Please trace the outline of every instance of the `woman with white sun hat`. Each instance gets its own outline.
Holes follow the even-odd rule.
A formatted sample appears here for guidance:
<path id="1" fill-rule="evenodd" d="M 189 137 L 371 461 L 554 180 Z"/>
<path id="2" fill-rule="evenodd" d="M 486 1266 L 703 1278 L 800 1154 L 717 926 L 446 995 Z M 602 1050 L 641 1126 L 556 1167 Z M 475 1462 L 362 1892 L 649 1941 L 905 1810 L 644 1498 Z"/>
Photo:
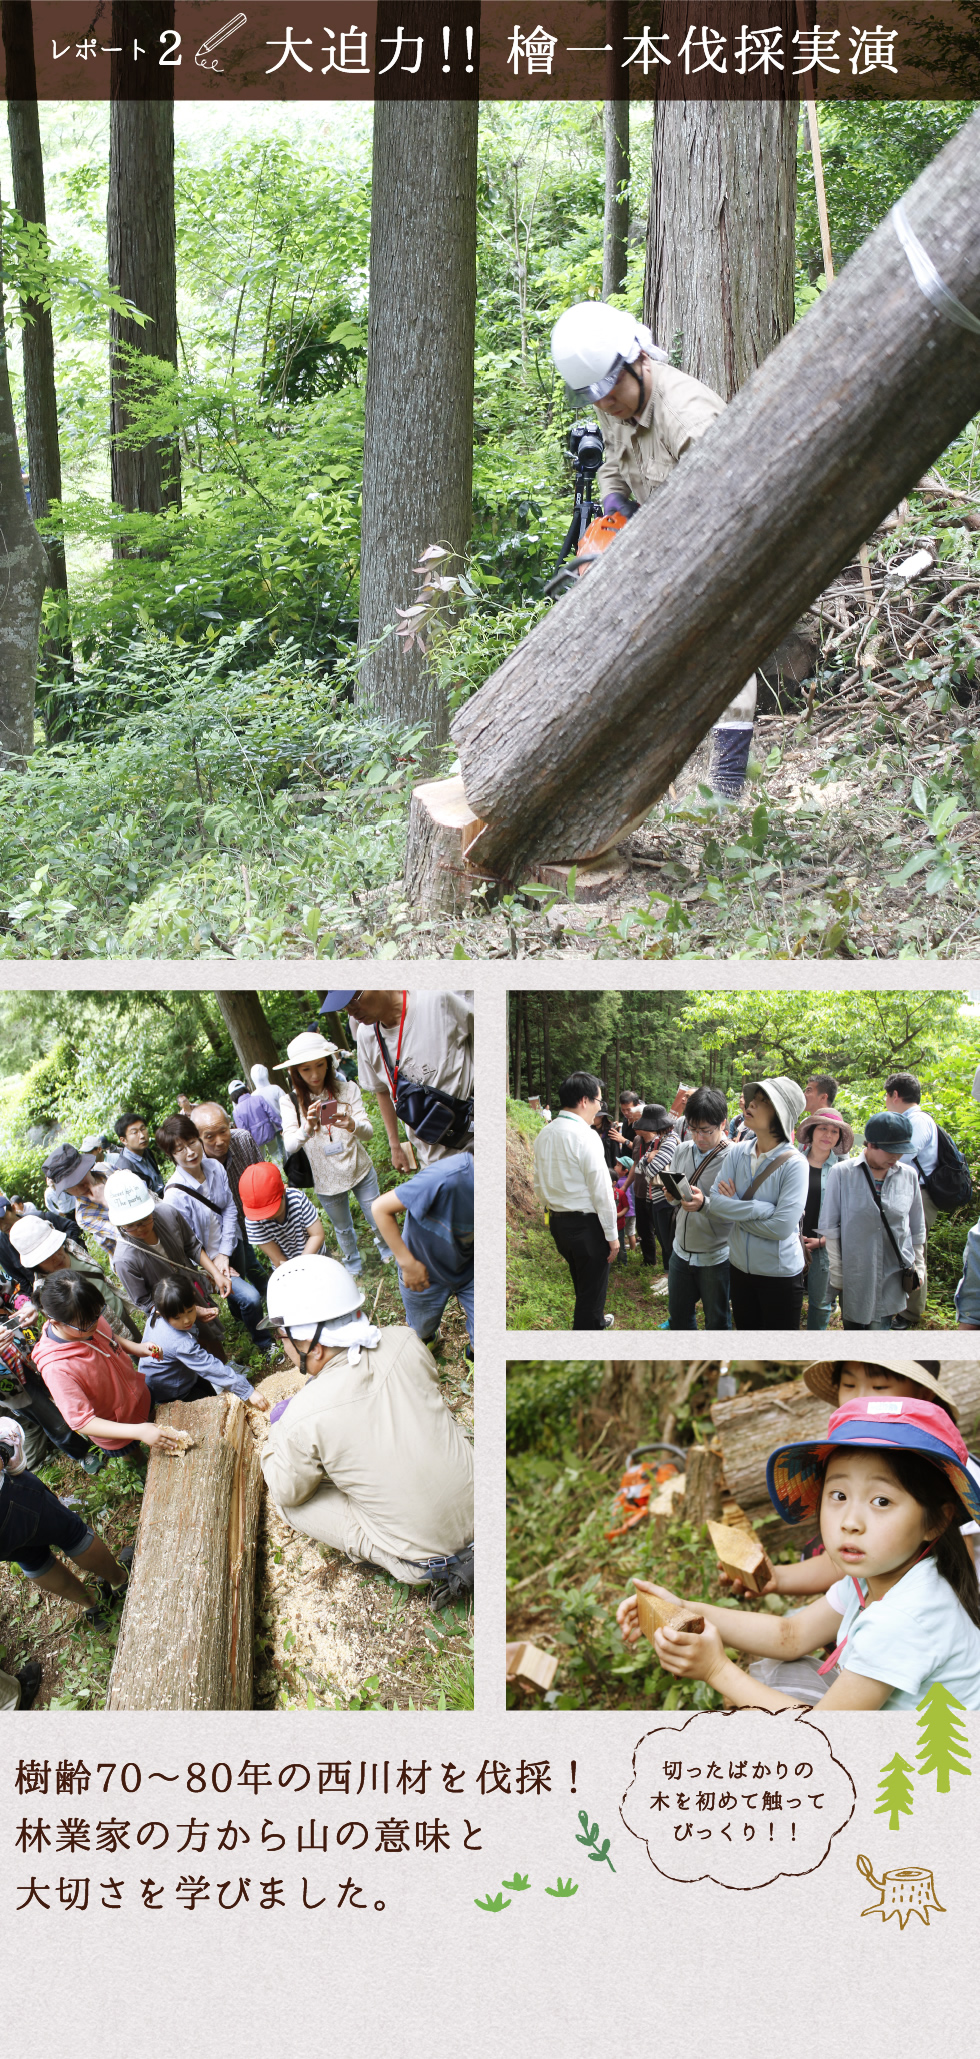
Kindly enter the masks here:
<path id="1" fill-rule="evenodd" d="M 374 1134 L 357 1082 L 345 1080 L 336 1068 L 339 1048 L 317 1031 L 303 1031 L 288 1044 L 286 1058 L 272 1069 L 288 1071 L 293 1096 L 282 1096 L 283 1149 L 287 1162 L 296 1152 L 305 1152 L 317 1201 L 333 1227 L 344 1264 L 353 1277 L 361 1272 L 363 1264 L 351 1213 L 350 1196 L 355 1196 L 380 1258 L 389 1263 L 393 1257 L 376 1232 L 370 1206 L 380 1193 L 377 1173 L 364 1145 Z"/>

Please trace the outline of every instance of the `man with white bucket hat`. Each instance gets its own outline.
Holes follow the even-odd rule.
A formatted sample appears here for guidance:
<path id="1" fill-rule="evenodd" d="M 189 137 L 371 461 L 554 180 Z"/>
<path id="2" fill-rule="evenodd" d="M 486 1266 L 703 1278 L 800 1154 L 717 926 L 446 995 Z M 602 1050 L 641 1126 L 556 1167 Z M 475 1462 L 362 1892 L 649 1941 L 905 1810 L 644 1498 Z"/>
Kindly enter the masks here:
<path id="1" fill-rule="evenodd" d="M 399 1581 L 416 1586 L 432 1580 L 447 1601 L 472 1586 L 473 1449 L 441 1397 L 434 1360 L 413 1331 L 401 1325 L 375 1329 L 362 1313 L 363 1292 L 339 1262 L 317 1255 L 291 1260 L 276 1270 L 269 1284 L 267 1326 L 278 1332 L 288 1355 L 308 1384 L 285 1404 L 277 1404 L 261 1463 L 272 1498 L 287 1524 L 352 1559 L 383 1568 Z"/>

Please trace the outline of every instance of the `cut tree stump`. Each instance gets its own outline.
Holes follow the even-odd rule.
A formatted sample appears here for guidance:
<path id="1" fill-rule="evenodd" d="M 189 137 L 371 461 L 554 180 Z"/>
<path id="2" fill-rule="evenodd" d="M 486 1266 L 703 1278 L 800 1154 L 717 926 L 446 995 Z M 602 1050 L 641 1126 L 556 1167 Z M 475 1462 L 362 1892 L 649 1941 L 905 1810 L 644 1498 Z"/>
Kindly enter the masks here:
<path id="1" fill-rule="evenodd" d="M 422 913 L 457 914 L 482 875 L 467 868 L 466 857 L 472 843 L 484 825 L 469 806 L 460 776 L 421 784 L 412 791 L 404 879 L 406 896 Z"/>
<path id="2" fill-rule="evenodd" d="M 640 1631 L 653 1644 L 655 1630 L 667 1627 L 699 1633 L 704 1630 L 704 1616 L 695 1604 L 668 1602 L 638 1589 L 635 1596 Z"/>
<path id="3" fill-rule="evenodd" d="M 729 1577 L 739 1579 L 752 1593 L 760 1594 L 772 1577 L 772 1567 L 764 1549 L 754 1533 L 745 1528 L 709 1521 L 707 1525 L 711 1541 L 723 1570 Z"/>
<path id="4" fill-rule="evenodd" d="M 861 1912 L 862 1916 L 878 1913 L 885 1922 L 897 1913 L 901 1930 L 915 1913 L 928 1928 L 930 1910 L 945 1913 L 944 1905 L 939 1904 L 936 1896 L 932 1869 L 920 1867 L 908 1867 L 886 1871 L 880 1881 L 874 1877 L 870 1862 L 865 1855 L 859 1855 L 856 1861 L 857 1868 L 879 1894 L 880 1900 Z"/>
<path id="5" fill-rule="evenodd" d="M 567 897 L 572 871 L 575 875 L 572 898 L 575 902 L 588 903 L 602 900 L 621 887 L 630 870 L 627 860 L 617 848 L 612 848 L 598 857 L 583 860 L 576 864 L 537 864 L 529 868 L 528 879 L 543 885 L 555 887 Z"/>
<path id="6" fill-rule="evenodd" d="M 706 1446 L 692 1446 L 689 1451 L 684 1476 L 684 1519 L 698 1527 L 722 1514 L 721 1471 L 720 1451 Z"/>
<path id="7" fill-rule="evenodd" d="M 980 352 L 975 335 L 941 314 L 919 287 L 891 213 L 853 255 L 839 278 L 781 342 L 595 566 L 564 596 L 464 706 L 452 724 L 467 807 L 485 822 L 468 854 L 470 864 L 517 884 L 533 863 L 568 862 L 607 850 L 663 794 L 727 703 L 980 407 Z M 974 314 L 980 313 L 980 242 L 975 231 L 980 125 L 979 112 L 962 127 L 905 195 L 906 219 L 950 292 Z M 615 780 L 600 776 L 610 758 L 618 765 Z M 410 852 L 409 876 L 421 885 L 422 875 Z"/>
<path id="8" fill-rule="evenodd" d="M 157 1410 L 156 1421 L 190 1432 L 195 1445 L 178 1456 L 155 1450 L 151 1454 L 136 1543 L 136 1550 L 105 1707 L 116 1710 L 241 1709 L 252 1708 L 255 1556 L 262 1476 L 246 1403 L 227 1393 L 212 1400 L 170 1404 Z"/>

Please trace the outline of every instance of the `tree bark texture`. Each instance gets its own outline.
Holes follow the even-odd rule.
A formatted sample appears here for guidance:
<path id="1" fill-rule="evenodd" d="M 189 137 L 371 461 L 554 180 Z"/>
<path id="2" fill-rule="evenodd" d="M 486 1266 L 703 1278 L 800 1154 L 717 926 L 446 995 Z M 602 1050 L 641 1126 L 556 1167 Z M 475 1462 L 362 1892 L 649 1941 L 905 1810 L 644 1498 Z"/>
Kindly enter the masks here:
<path id="1" fill-rule="evenodd" d="M 48 560 L 27 505 L 22 478 L 21 458 L 11 398 L 0 286 L 0 766 L 21 764 L 34 749 L 34 716 L 41 606 L 48 577 Z"/>
<path id="2" fill-rule="evenodd" d="M 46 225 L 44 174 L 36 91 L 32 8 L 29 0 L 3 0 L 0 15 L 6 69 L 7 113 L 15 208 L 23 221 Z M 36 522 L 48 517 L 52 501 L 60 503 L 62 495 L 61 460 L 51 311 L 33 300 L 25 303 L 22 341 L 25 417 L 32 514 Z M 64 542 L 60 535 L 47 537 L 46 549 L 51 587 L 67 595 L 68 587 Z M 46 653 L 51 669 L 64 681 L 73 678 L 71 642 L 49 644 Z"/>
<path id="3" fill-rule="evenodd" d="M 656 340 L 681 368 L 729 400 L 794 324 L 796 166 L 799 107 L 798 101 L 669 101 L 658 102 L 654 132 L 644 314 Z"/>
<path id="4" fill-rule="evenodd" d="M 113 0 L 112 43 L 123 45 L 123 56 L 113 59 L 107 228 L 109 281 L 149 319 L 145 329 L 112 313 L 110 317 L 111 429 L 112 502 L 125 510 L 152 513 L 180 503 L 180 453 L 174 438 L 154 439 L 132 450 L 118 440 L 129 432 L 129 380 L 120 346 L 131 346 L 143 355 L 177 366 L 176 243 L 174 177 L 173 71 L 154 65 L 154 85 L 163 98 L 122 97 L 144 82 L 131 61 L 133 42 L 156 51 L 161 33 L 174 26 L 174 0 Z"/>
<path id="5" fill-rule="evenodd" d="M 188 1431 L 197 1441 L 181 1456 L 152 1452 L 144 1492 L 133 1567 L 106 1702 L 107 1709 L 244 1709 L 252 1707 L 255 1556 L 262 1476 L 245 1402 L 227 1393 L 210 1401 L 171 1404 L 157 1410 L 157 1420 Z"/>
<path id="6" fill-rule="evenodd" d="M 623 66 L 622 51 L 629 29 L 629 0 L 606 0 L 606 43 L 614 45 L 607 58 L 603 112 L 605 181 L 602 298 L 625 291 L 630 205 L 627 191 L 630 178 L 630 107 L 628 95 L 629 69 Z"/>
<path id="7" fill-rule="evenodd" d="M 379 102 L 375 105 L 360 588 L 359 640 L 362 647 L 397 622 L 396 609 L 411 606 L 418 587 L 411 571 L 423 549 L 438 542 L 459 553 L 469 538 L 472 514 L 473 378 L 476 271 L 476 181 L 478 108 L 475 102 Z M 391 634 L 362 666 L 360 692 L 387 721 L 403 723 L 428 722 L 431 742 L 444 739 L 447 727 L 445 700 L 428 673 L 424 653 Z"/>
<path id="8" fill-rule="evenodd" d="M 216 992 L 215 997 L 245 1079 L 250 1081 L 252 1064 L 259 1062 L 271 1069 L 278 1063 L 281 1056 L 257 992 Z"/>
<path id="9" fill-rule="evenodd" d="M 461 710 L 452 726 L 468 804 L 486 823 L 469 850 L 473 864 L 512 880 L 537 859 L 587 859 L 641 821 L 739 687 L 980 407 L 980 348 L 976 335 L 940 314 L 919 287 L 890 216 L 851 259 L 839 279 L 757 370 L 724 413 L 597 563 Z M 980 112 L 961 129 L 905 196 L 908 220 L 951 292 L 975 314 L 980 310 L 980 247 L 974 219 L 980 148 Z M 621 753 L 623 774 L 612 786 L 595 778 L 599 741 L 604 754 Z"/>

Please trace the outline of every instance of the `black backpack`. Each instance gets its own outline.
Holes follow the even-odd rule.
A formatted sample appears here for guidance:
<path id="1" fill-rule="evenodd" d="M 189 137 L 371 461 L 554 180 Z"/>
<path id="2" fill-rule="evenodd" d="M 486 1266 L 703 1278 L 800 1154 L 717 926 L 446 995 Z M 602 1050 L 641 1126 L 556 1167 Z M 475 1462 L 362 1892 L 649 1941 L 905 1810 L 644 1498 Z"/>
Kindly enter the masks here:
<path id="1" fill-rule="evenodd" d="M 929 1176 L 921 1179 L 921 1184 L 939 1212 L 952 1212 L 969 1204 L 972 1198 L 972 1182 L 968 1163 L 963 1153 L 946 1132 L 937 1125 L 938 1154 L 935 1168 Z M 917 1157 L 913 1162 L 922 1176 Z"/>

